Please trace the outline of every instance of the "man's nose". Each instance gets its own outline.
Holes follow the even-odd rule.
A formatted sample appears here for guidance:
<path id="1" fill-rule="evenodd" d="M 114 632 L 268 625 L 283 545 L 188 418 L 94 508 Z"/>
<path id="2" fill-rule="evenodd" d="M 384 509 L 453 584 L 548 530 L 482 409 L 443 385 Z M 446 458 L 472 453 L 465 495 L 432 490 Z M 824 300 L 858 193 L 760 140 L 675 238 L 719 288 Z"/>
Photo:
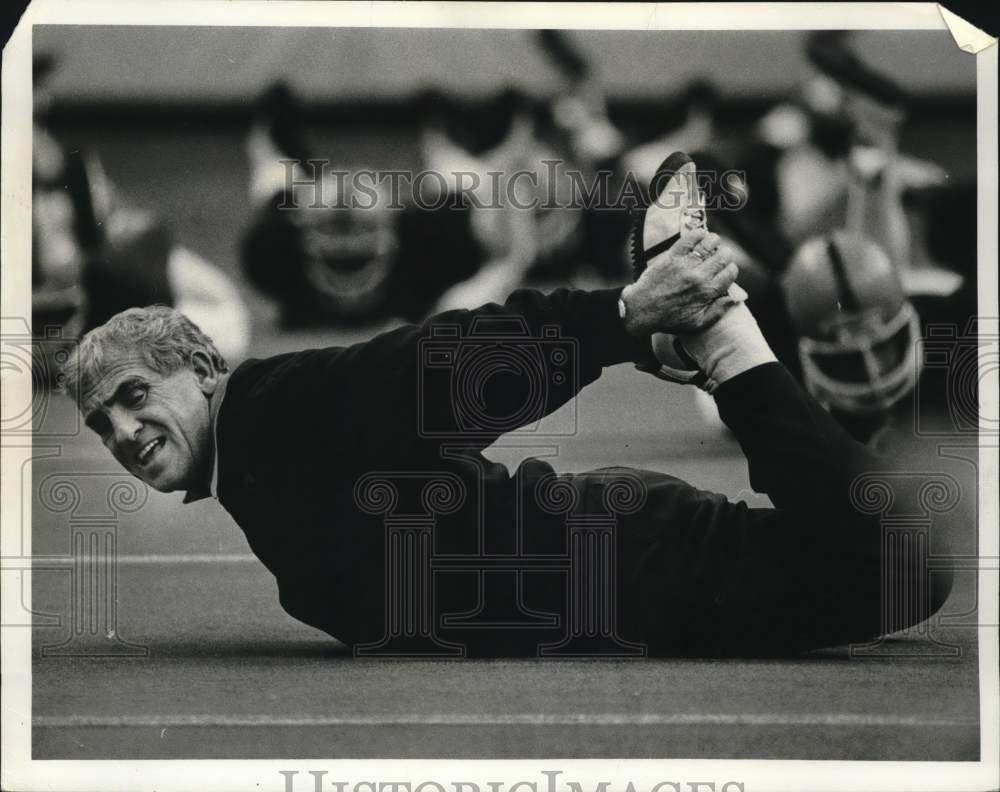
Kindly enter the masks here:
<path id="1" fill-rule="evenodd" d="M 135 439 L 141 429 L 141 423 L 130 411 L 118 406 L 112 406 L 109 411 L 109 417 L 113 432 L 115 443 L 121 443 L 130 441 Z"/>

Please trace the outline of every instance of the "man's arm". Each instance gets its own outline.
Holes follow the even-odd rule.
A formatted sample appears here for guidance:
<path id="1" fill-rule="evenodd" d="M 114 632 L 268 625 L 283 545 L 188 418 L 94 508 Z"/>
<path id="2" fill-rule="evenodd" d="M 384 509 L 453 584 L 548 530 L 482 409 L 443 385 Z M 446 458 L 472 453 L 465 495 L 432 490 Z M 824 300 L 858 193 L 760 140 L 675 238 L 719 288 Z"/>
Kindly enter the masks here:
<path id="1" fill-rule="evenodd" d="M 338 391 L 348 390 L 350 402 L 365 410 L 382 413 L 382 420 L 417 438 L 460 440 L 484 448 L 502 434 L 543 418 L 569 401 L 584 387 L 598 378 L 604 367 L 640 359 L 648 350 L 648 340 L 628 334 L 619 313 L 620 289 L 589 291 L 559 289 L 547 295 L 533 290 L 516 290 L 503 305 L 491 303 L 472 310 L 453 310 L 433 316 L 420 325 L 402 327 L 339 352 L 329 374 L 329 383 Z"/>

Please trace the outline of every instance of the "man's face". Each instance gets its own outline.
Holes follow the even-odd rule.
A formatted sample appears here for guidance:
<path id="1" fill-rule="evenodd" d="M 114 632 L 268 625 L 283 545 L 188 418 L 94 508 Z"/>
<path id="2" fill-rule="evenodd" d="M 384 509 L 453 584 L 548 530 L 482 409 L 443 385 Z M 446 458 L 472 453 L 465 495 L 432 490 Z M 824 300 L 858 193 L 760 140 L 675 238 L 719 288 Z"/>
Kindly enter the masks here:
<path id="1" fill-rule="evenodd" d="M 161 492 L 189 489 L 208 484 L 212 443 L 209 399 L 219 381 L 209 361 L 196 354 L 192 365 L 165 375 L 152 370 L 140 357 L 132 355 L 114 361 L 94 392 L 88 395 L 81 407 L 86 424 L 97 433 L 118 462 L 136 477 Z"/>

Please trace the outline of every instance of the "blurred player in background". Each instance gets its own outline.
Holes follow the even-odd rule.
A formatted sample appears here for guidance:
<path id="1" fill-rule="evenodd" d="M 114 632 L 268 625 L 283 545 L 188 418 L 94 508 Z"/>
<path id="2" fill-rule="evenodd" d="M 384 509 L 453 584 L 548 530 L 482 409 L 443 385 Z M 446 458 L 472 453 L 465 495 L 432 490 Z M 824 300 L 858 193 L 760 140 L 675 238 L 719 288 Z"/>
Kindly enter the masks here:
<path id="1" fill-rule="evenodd" d="M 782 299 L 796 342 L 803 383 L 858 437 L 876 437 L 907 407 L 920 370 L 914 351 L 921 334 L 920 315 L 933 320 L 967 315 L 974 310 L 967 299 L 973 286 L 974 256 L 959 264 L 963 246 L 946 257 L 956 268 L 943 266 L 928 255 L 920 206 L 929 204 L 924 194 L 947 189 L 948 174 L 937 165 L 901 154 L 899 146 L 900 132 L 913 99 L 900 85 L 866 65 L 853 49 L 850 34 L 826 31 L 813 34 L 806 45 L 809 57 L 822 74 L 808 84 L 808 137 L 787 135 L 775 164 L 778 230 L 796 251 L 782 268 L 761 256 L 765 268 L 776 274 Z M 761 136 L 773 145 L 780 141 L 773 110 L 760 126 Z"/>
<path id="2" fill-rule="evenodd" d="M 904 289 L 900 274 L 882 248 L 869 238 L 842 230 L 812 239 L 801 246 L 782 275 L 780 283 L 792 327 L 798 339 L 798 356 L 802 379 L 810 393 L 859 439 L 873 438 L 886 427 L 895 406 L 911 394 L 918 378 L 918 363 L 915 353 L 920 333 L 919 318 Z"/>
<path id="3" fill-rule="evenodd" d="M 32 211 L 32 321 L 34 332 L 40 335 L 55 329 L 69 342 L 126 308 L 157 303 L 175 306 L 213 336 L 223 353 L 241 360 L 249 342 L 249 315 L 236 287 L 222 272 L 193 251 L 178 244 L 165 224 L 151 214 L 128 206 L 117 193 L 105 173 L 97 156 L 63 144 L 51 129 L 49 119 L 52 103 L 47 84 L 56 63 L 43 53 L 34 60 L 33 196 Z"/>
<path id="4" fill-rule="evenodd" d="M 627 277 L 626 243 L 634 209 L 642 202 L 642 192 L 655 171 L 663 150 L 702 142 L 711 136 L 711 114 L 716 95 L 709 84 L 696 80 L 681 94 L 669 116 L 678 108 L 685 119 L 664 136 L 636 149 L 628 149 L 628 139 L 611 121 L 599 74 L 567 34 L 556 30 L 542 30 L 533 34 L 540 51 L 562 80 L 561 88 L 552 96 L 534 99 L 514 89 L 507 89 L 493 102 L 493 111 L 452 111 L 449 120 L 438 119 L 421 130 L 425 164 L 446 175 L 461 171 L 476 173 L 485 190 L 491 173 L 531 174 L 530 186 L 500 210 L 474 212 L 472 219 L 478 238 L 498 255 L 473 277 L 449 289 L 437 304 L 438 310 L 473 307 L 489 302 L 502 302 L 513 288 L 523 284 L 536 287 L 612 285 Z M 535 201 L 534 209 L 521 209 L 525 201 Z M 478 127 L 478 134 L 469 134 L 469 127 Z"/>
<path id="5" fill-rule="evenodd" d="M 508 88 L 484 103 L 460 102 L 435 92 L 438 112 L 422 114 L 420 141 L 425 168 L 444 176 L 454 194 L 463 189 L 460 180 L 471 178 L 478 186 L 475 191 L 479 205 L 470 215 L 471 228 L 489 260 L 476 275 L 451 287 L 437 300 L 437 311 L 501 300 L 521 283 L 542 281 L 565 283 L 573 278 L 575 260 L 572 253 L 579 250 L 583 215 L 578 207 L 571 205 L 569 185 L 563 169 L 553 169 L 545 163 L 564 163 L 568 155 L 552 124 L 546 106 L 515 88 Z"/>
<path id="6" fill-rule="evenodd" d="M 352 206 L 352 198 L 362 198 L 350 178 L 333 174 L 348 163 L 324 160 L 308 137 L 305 107 L 289 84 L 278 82 L 266 90 L 259 100 L 256 117 L 247 141 L 253 219 L 241 242 L 241 264 L 250 282 L 278 302 L 283 327 L 321 323 L 376 323 L 395 318 L 415 320 L 429 313 L 444 291 L 500 260 L 516 258 L 515 244 L 531 242 L 531 235 L 503 233 L 473 219 L 472 207 L 462 196 L 450 195 L 438 179 L 424 179 L 407 194 L 408 184 L 395 195 L 385 180 L 365 186 L 378 196 L 370 207 Z M 419 96 L 414 106 L 431 135 L 452 112 L 444 96 L 429 93 Z M 450 155 L 457 170 L 476 168 L 470 155 L 458 163 L 452 151 L 441 153 L 425 142 L 423 155 L 437 167 Z M 504 148 L 517 150 L 512 141 Z"/>

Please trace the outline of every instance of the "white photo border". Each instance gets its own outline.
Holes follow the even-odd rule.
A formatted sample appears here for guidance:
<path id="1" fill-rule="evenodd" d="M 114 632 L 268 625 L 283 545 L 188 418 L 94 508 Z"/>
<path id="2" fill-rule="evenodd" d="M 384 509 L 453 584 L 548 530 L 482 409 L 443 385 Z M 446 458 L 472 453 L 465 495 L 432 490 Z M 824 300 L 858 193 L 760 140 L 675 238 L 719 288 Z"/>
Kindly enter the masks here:
<path id="1" fill-rule="evenodd" d="M 32 761 L 31 756 L 31 631 L 23 628 L 2 628 L 2 789 L 25 790 L 284 790 L 286 781 L 279 771 L 300 771 L 297 788 L 311 788 L 310 771 L 329 770 L 328 778 L 354 783 L 373 779 L 429 781 L 478 783 L 482 789 L 501 779 L 534 781 L 545 790 L 543 771 L 561 770 L 565 777 L 590 784 L 596 775 L 615 791 L 631 782 L 636 790 L 651 789 L 665 780 L 725 783 L 739 781 L 747 792 L 763 790 L 984 790 L 996 787 L 1000 770 L 1000 734 L 998 728 L 998 640 L 996 627 L 979 627 L 981 760 L 977 762 L 887 762 L 711 760 L 542 760 L 495 761 L 377 760 Z M 527 3 L 261 2 L 185 0 L 132 3 L 85 0 L 38 0 L 28 9 L 3 53 L 2 98 L 2 236 L 0 240 L 2 316 L 30 316 L 31 144 L 31 26 L 38 24 L 154 25 L 539 28 L 666 30 L 892 29 L 942 30 L 946 27 L 936 3 L 795 3 L 673 4 Z M 997 317 L 997 47 L 995 43 L 976 54 L 977 70 L 979 231 L 979 315 Z M 998 448 L 980 442 L 980 557 L 1000 557 L 998 494 Z M 3 537 L 31 524 L 30 506 L 20 515 L 20 493 L 25 485 L 20 476 L 9 476 L 11 452 L 27 440 L 4 440 Z M 996 574 L 979 575 L 980 625 L 997 625 L 1000 591 Z M 30 378 L 3 375 L 3 399 L 20 399 L 31 390 Z M 996 377 L 983 382 L 983 410 L 997 411 Z M 22 600 L 21 582 L 3 575 L 3 600 Z M 30 597 L 30 577 L 25 581 L 24 595 Z"/>

